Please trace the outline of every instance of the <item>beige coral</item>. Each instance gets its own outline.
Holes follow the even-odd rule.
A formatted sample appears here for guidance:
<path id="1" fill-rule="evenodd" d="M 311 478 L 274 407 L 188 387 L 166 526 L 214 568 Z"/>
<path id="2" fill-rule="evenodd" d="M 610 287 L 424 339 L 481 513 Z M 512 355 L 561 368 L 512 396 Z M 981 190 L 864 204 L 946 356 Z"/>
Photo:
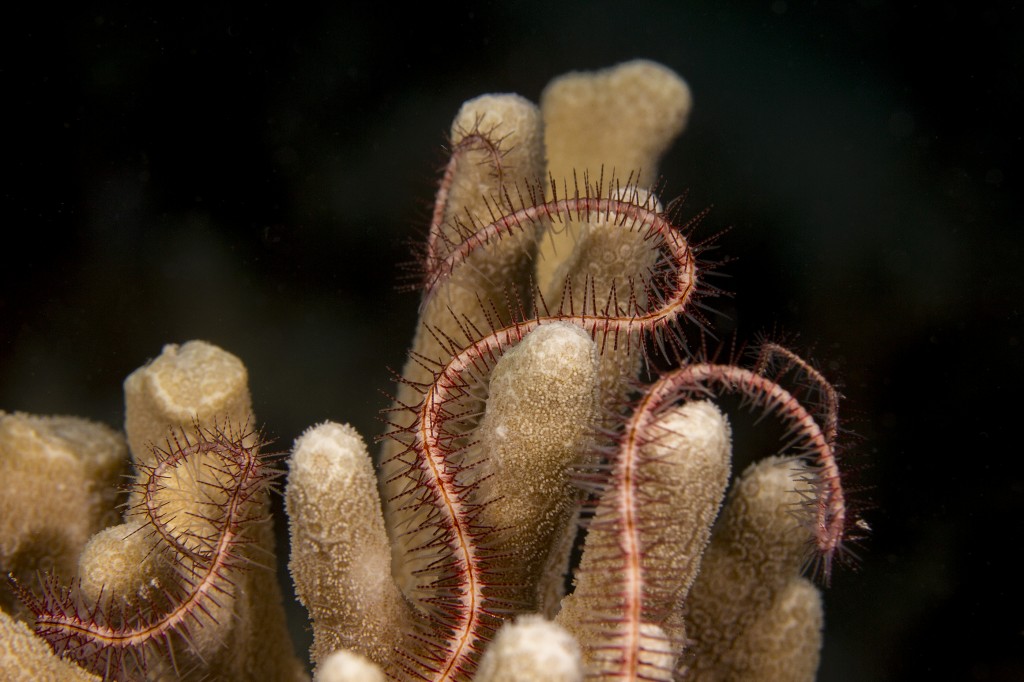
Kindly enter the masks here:
<path id="1" fill-rule="evenodd" d="M 318 681 L 415 679 L 576 681 L 582 679 L 811 679 L 817 667 L 822 625 L 821 594 L 799 571 L 813 533 L 790 513 L 814 493 L 822 456 L 809 448 L 797 454 L 817 463 L 770 459 L 747 471 L 733 487 L 719 519 L 732 456 L 728 419 L 710 402 L 713 380 L 780 414 L 829 449 L 833 444 L 795 399 L 761 373 L 706 365 L 671 389 L 640 386 L 637 376 L 661 342 L 679 351 L 678 325 L 702 287 L 700 270 L 685 235 L 663 215 L 658 198 L 637 183 L 637 171 L 654 178 L 660 157 L 683 128 L 690 108 L 690 91 L 680 78 L 661 65 L 636 60 L 595 74 L 569 74 L 551 83 L 537 106 L 516 95 L 488 95 L 466 102 L 451 125 L 452 156 L 439 189 L 424 258 L 425 298 L 377 467 L 363 439 L 351 426 L 329 422 L 312 427 L 295 442 L 284 493 L 291 537 L 290 573 L 315 635 L 311 656 Z M 212 429 L 253 425 L 246 369 L 239 359 L 206 342 L 165 347 L 163 354 L 125 380 L 127 440 L 137 476 L 128 518 L 111 517 L 111 480 L 127 457 L 121 436 L 85 421 L 0 414 L 0 474 L 20 485 L 0 498 L 0 562 L 15 573 L 28 602 L 28 571 L 40 564 L 79 577 L 82 601 L 106 600 L 140 612 L 158 610 L 168 585 L 202 604 L 161 632 L 145 674 L 154 679 L 185 672 L 210 679 L 302 680 L 305 675 L 287 643 L 278 589 L 268 569 L 273 550 L 265 486 L 248 498 L 233 461 L 204 450 Z M 96 679 L 52 654 L 23 624 L 0 612 L 0 673 L 17 680 L 37 671 L 40 679 Z M 71 467 L 66 525 L 37 518 L 39 491 Z M 569 561 L 583 504 L 591 509 L 581 559 Z M 248 453 L 259 441 L 252 435 L 232 446 Z M 210 570 L 215 551 L 233 559 Z M 563 596 L 570 568 L 574 569 L 571 594 Z M 259 468 L 264 459 L 237 460 Z"/>
<path id="2" fill-rule="evenodd" d="M 466 102 L 455 117 L 450 133 L 452 147 L 458 149 L 445 204 L 436 211 L 436 224 L 431 226 L 429 258 L 438 256 L 452 244 L 460 243 L 472 226 L 489 222 L 491 214 L 506 201 L 506 192 L 535 181 L 544 174 L 543 127 L 537 106 L 517 95 L 485 95 Z M 397 403 L 411 405 L 419 399 L 417 389 L 411 384 L 432 381 L 433 364 L 451 355 L 447 339 L 464 342 L 467 327 L 488 328 L 488 314 L 508 319 L 517 296 L 521 299 L 529 298 L 529 290 L 506 291 L 507 282 L 525 282 L 533 265 L 537 234 L 540 224 L 505 239 L 502 249 L 479 251 L 424 304 L 403 374 L 409 383 L 398 386 Z M 393 542 L 393 568 L 406 595 L 415 591 L 417 567 L 409 561 L 416 554 L 408 550 L 423 543 L 424 534 L 397 531 L 397 527 L 415 527 L 423 520 L 399 498 L 411 482 L 400 474 L 404 464 L 394 459 L 402 450 L 400 442 L 390 441 L 383 445 L 382 472 L 386 524 Z M 494 146 L 481 148 L 471 144 L 483 135 Z M 480 301 L 492 302 L 496 307 L 492 310 L 481 308 Z M 469 144 L 464 150 L 458 145 Z"/>
<path id="3" fill-rule="evenodd" d="M 315 678 L 316 682 L 383 682 L 386 678 L 378 666 L 364 657 L 349 651 L 337 651 L 326 658 L 320 665 Z"/>
<path id="4" fill-rule="evenodd" d="M 806 501 L 793 483 L 808 473 L 804 465 L 791 459 L 770 458 L 749 467 L 734 486 L 702 565 L 702 571 L 688 602 L 689 635 L 693 638 L 689 678 L 703 680 L 746 679 L 771 680 L 804 680 L 812 678 L 818 666 L 823 616 L 820 593 L 800 572 L 807 553 L 807 530 L 793 511 Z"/>
<path id="5" fill-rule="evenodd" d="M 312 619 L 314 638 L 312 660 L 321 661 L 337 649 L 346 649 L 379 661 L 388 658 L 399 645 L 402 626 L 409 618 L 408 607 L 391 576 L 391 550 L 385 530 L 373 464 L 363 439 L 350 426 L 327 423 L 311 428 L 296 441 L 290 464 L 286 501 L 290 525 L 292 555 L 289 564 L 298 597 L 306 606 Z"/>
<path id="6" fill-rule="evenodd" d="M 566 630 L 538 615 L 526 615 L 504 625 L 498 632 L 483 658 L 475 679 L 479 682 L 513 682 L 520 681 L 543 682 L 581 682 L 583 678 L 583 667 L 578 643 Z"/>
<path id="7" fill-rule="evenodd" d="M 716 407 L 706 402 L 689 402 L 660 415 L 647 442 L 633 462 L 619 460 L 613 481 L 599 502 L 586 541 L 574 592 L 565 598 L 557 620 L 580 638 L 592 669 L 609 676 L 618 675 L 623 661 L 616 657 L 601 659 L 600 653 L 631 633 L 624 630 L 609 632 L 608 623 L 616 623 L 631 588 L 625 581 L 644 580 L 642 602 L 634 606 L 646 624 L 659 627 L 657 637 L 648 629 L 642 649 L 650 649 L 661 638 L 666 656 L 664 671 L 670 673 L 687 640 L 682 620 L 682 608 L 700 566 L 700 561 L 728 481 L 731 453 L 731 432 L 727 421 Z M 628 533 L 634 535 L 639 547 L 640 570 L 633 574 L 617 560 L 622 551 L 622 538 Z M 631 506 L 627 518 L 620 514 L 626 504 Z"/>
<path id="8" fill-rule="evenodd" d="M 237 510 L 245 525 L 234 544 L 241 552 L 235 560 L 253 564 L 254 570 L 240 571 L 221 567 L 206 581 L 197 577 L 201 567 L 180 552 L 190 552 L 198 559 L 213 548 L 201 544 L 221 531 L 216 513 L 228 503 L 217 500 L 229 475 L 222 462 L 198 449 L 185 467 L 166 467 L 148 493 L 139 487 L 159 461 L 154 447 L 163 447 L 165 458 L 185 444 L 203 442 L 207 428 L 239 429 L 252 422 L 246 370 L 237 358 L 210 344 L 196 341 L 179 346 L 167 346 L 159 358 L 133 373 L 125 382 L 127 410 L 126 428 L 138 482 L 129 499 L 129 518 L 96 534 L 73 553 L 77 571 L 58 566 L 64 576 L 77 575 L 81 584 L 71 589 L 77 595 L 55 611 L 52 602 L 61 598 L 58 591 L 42 599 L 37 608 L 59 614 L 72 612 L 96 621 L 97 633 L 108 627 L 122 627 L 120 614 L 149 613 L 194 600 L 194 610 L 182 619 L 191 625 L 176 627 L 149 640 L 139 634 L 139 646 L 153 646 L 152 653 L 132 653 L 115 665 L 122 676 L 145 658 L 149 676 L 177 675 L 186 671 L 212 679 L 303 679 L 302 665 L 292 655 L 286 633 L 279 589 L 273 571 L 256 568 L 273 555 L 273 538 L 269 523 L 252 521 L 269 516 L 269 500 L 264 493 Z M 23 472 L 27 467 L 17 464 L 29 457 L 38 464 L 33 476 L 75 481 L 65 468 L 59 475 L 47 468 L 56 451 L 66 466 L 82 466 L 74 456 L 54 449 L 54 444 L 91 437 L 88 446 L 80 446 L 79 462 L 116 460 L 117 469 L 125 464 L 124 442 L 106 428 L 79 422 L 13 417 L 5 419 L 8 432 L 28 434 L 7 443 L 3 463 Z M 80 505 L 52 518 L 73 529 L 78 518 L 88 521 L 93 504 L 84 503 L 69 493 L 56 501 Z M 46 498 L 31 499 L 35 487 L 6 488 L 7 495 L 21 495 L 12 507 L 27 514 Z M 180 549 L 167 551 L 144 512 L 160 514 L 163 531 Z M 119 488 L 106 478 L 102 490 L 109 504 L 106 521 L 117 519 L 112 497 Z M 189 584 L 208 585 L 210 597 L 191 596 Z M 158 660 L 161 649 L 176 650 L 175 660 Z M 88 640 L 82 640 L 83 661 L 91 656 Z M 4 675 L 24 675 L 24 668 L 4 669 Z M 42 453 L 33 443 L 49 442 L 51 449 Z M 79 479 L 91 483 L 97 476 L 79 474 Z M 146 616 L 146 622 L 160 623 L 159 616 Z M 163 627 L 155 624 L 148 629 L 160 634 Z M 50 435 L 38 435 L 41 427 L 50 428 Z M 110 638 L 101 645 L 116 650 Z M 31 591 L 24 579 L 20 589 Z M 122 626 L 132 628 L 130 617 Z"/>
<path id="9" fill-rule="evenodd" d="M 71 662 L 57 658 L 47 644 L 40 638 L 24 623 L 16 620 L 0 609 L 0 671 L 3 679 L 9 682 L 99 682 L 100 677 L 89 673 Z"/>
<path id="10" fill-rule="evenodd" d="M 8 414 L 0 411 L 0 521 L 0 571 L 9 572 L 23 582 L 34 580 L 37 571 L 73 574 L 80 553 L 91 536 L 117 519 L 116 506 L 117 486 L 128 469 L 124 437 L 104 425 L 74 417 L 41 417 L 18 413 Z M 4 589 L 0 594 L 0 607 L 10 610 L 13 606 L 11 594 Z"/>
<path id="11" fill-rule="evenodd" d="M 669 679 L 694 657 L 684 651 L 693 636 L 684 618 L 726 485 L 731 457 L 728 423 L 707 402 L 682 402 L 635 426 L 642 441 L 626 471 L 622 452 L 611 457 L 615 467 L 595 510 L 573 594 L 558 603 L 580 495 L 570 484 L 569 470 L 599 471 L 609 431 L 622 421 L 621 408 L 640 368 L 642 325 L 603 328 L 589 319 L 638 319 L 664 300 L 646 300 L 654 286 L 644 275 L 659 265 L 649 245 L 656 224 L 618 213 L 630 206 L 636 216 L 659 213 L 657 199 L 636 186 L 596 186 L 596 159 L 653 173 L 658 158 L 685 123 L 690 93 L 679 78 L 657 65 L 636 61 L 598 74 L 573 74 L 551 84 L 541 101 L 550 169 L 589 168 L 590 180 L 543 197 L 508 151 L 524 147 L 535 164 L 538 120 L 521 98 L 489 96 L 468 102 L 452 126 L 453 157 L 440 188 L 426 256 L 427 293 L 382 458 L 384 520 L 389 531 L 393 572 L 401 595 L 375 575 L 368 588 L 344 546 L 305 550 L 321 523 L 312 502 L 290 505 L 296 575 L 336 575 L 332 600 L 310 579 L 296 577 L 311 612 L 318 643 L 333 641 L 371 657 L 393 674 L 463 680 L 475 670 L 486 679 L 546 679 L 539 670 L 528 671 L 513 650 L 532 627 L 555 627 L 533 617 L 499 627 L 495 613 L 542 611 L 572 632 L 588 676 L 612 679 Z M 319 482 L 304 473 L 312 435 L 330 426 L 317 429 L 298 441 L 288 500 L 324 498 L 328 516 L 340 515 L 340 505 L 359 505 L 365 529 L 346 524 L 329 534 L 370 532 L 370 562 L 382 572 L 384 548 L 363 444 L 345 430 L 350 456 L 351 476 L 330 472 Z M 748 640 L 790 614 L 803 650 L 817 650 L 819 621 L 793 604 L 796 588 L 743 632 Z M 533 275 L 525 267 L 539 233 L 545 246 L 569 234 L 568 243 L 539 255 Z M 576 190 L 609 197 L 601 212 L 570 201 Z M 804 531 L 783 552 L 790 560 L 803 555 L 810 536 Z M 530 283 L 538 283 L 546 310 L 531 311 Z M 813 660 L 795 667 L 798 676 L 813 676 Z M 715 623 L 735 616 L 724 611 L 708 616 Z M 367 636 L 345 642 L 368 621 Z M 313 660 L 326 660 L 327 648 L 317 645 Z M 743 488 L 756 507 L 759 491 Z M 774 595 L 775 587 L 758 583 L 757 590 Z M 764 658 L 772 647 L 751 644 Z M 482 659 L 476 652 L 494 637 Z M 405 627 L 405 638 L 388 638 Z"/>
<path id="12" fill-rule="evenodd" d="M 593 178 L 604 174 L 625 179 L 632 173 L 642 173 L 643 177 L 634 177 L 636 184 L 651 184 L 657 180 L 659 161 L 686 126 L 692 104 L 690 88 L 676 73 L 660 64 L 647 60 L 635 60 L 594 72 L 572 72 L 556 78 L 545 88 L 540 100 L 545 129 L 544 139 L 548 162 L 548 171 L 557 182 L 569 184 L 576 175 L 581 181 L 585 173 Z M 544 290 L 559 284 L 554 275 L 560 261 L 573 252 L 577 237 L 570 225 L 564 231 L 550 236 L 541 246 L 541 259 L 538 265 L 538 280 Z"/>
<path id="13" fill-rule="evenodd" d="M 254 423 L 246 368 L 238 358 L 211 344 L 194 340 L 181 346 L 168 345 L 157 359 L 133 373 L 125 382 L 127 438 L 136 462 L 151 463 L 152 446 L 165 441 L 172 432 L 194 432 L 198 424 L 226 424 L 235 429 L 244 429 Z M 205 674 L 224 679 L 302 679 L 302 667 L 293 656 L 285 627 L 280 592 L 274 573 L 266 569 L 247 571 L 232 577 L 235 589 L 221 601 L 235 603 L 218 620 L 215 633 L 208 624 L 195 637 L 203 650 L 196 653 L 204 660 Z M 273 533 L 269 522 L 252 526 L 250 557 L 257 567 L 273 556 Z M 209 487 L 209 475 L 218 476 L 216 469 L 169 488 L 187 493 L 191 487 L 196 494 L 189 496 L 202 506 Z M 178 517 L 204 523 L 201 508 L 192 512 L 186 499 Z M 252 510 L 254 515 L 269 516 L 269 498 L 260 501 L 263 511 Z"/>

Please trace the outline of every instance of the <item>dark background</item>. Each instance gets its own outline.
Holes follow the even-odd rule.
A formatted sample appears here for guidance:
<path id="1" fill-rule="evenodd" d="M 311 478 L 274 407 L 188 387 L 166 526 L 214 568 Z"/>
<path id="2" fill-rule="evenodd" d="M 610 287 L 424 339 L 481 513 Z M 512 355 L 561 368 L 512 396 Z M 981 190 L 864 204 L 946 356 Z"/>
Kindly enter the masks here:
<path id="1" fill-rule="evenodd" d="M 714 204 L 707 230 L 732 227 L 720 242 L 732 298 L 716 300 L 725 333 L 745 338 L 774 327 L 799 332 L 828 375 L 842 378 L 845 411 L 860 439 L 851 458 L 872 527 L 858 570 L 840 570 L 826 594 L 828 628 L 820 679 L 901 679 L 920 675 L 979 680 L 1024 679 L 1024 615 L 1019 562 L 1010 558 L 1023 540 L 1020 424 L 1024 290 L 1021 273 L 1022 11 L 1011 3 L 753 2 L 731 7 L 719 2 L 548 3 L 536 1 L 465 6 L 428 3 L 410 11 L 382 2 L 355 9 L 278 7 L 167 13 L 112 7 L 8 16 L 0 30 L 0 71 L 5 119 L 0 292 L 0 409 L 84 415 L 120 426 L 122 378 L 173 342 L 205 338 L 238 355 L 249 367 L 256 414 L 284 448 L 308 426 L 325 419 L 353 422 L 369 438 L 382 430 L 375 413 L 387 405 L 388 366 L 400 368 L 415 319 L 416 295 L 395 292 L 396 263 L 408 260 L 408 242 L 424 233 L 446 130 L 461 101 L 486 91 L 514 91 L 536 100 L 547 80 L 568 70 L 599 68 L 639 56 L 661 61 L 687 78 L 696 101 L 688 129 L 662 166 L 668 198 L 689 189 L 692 209 Z"/>

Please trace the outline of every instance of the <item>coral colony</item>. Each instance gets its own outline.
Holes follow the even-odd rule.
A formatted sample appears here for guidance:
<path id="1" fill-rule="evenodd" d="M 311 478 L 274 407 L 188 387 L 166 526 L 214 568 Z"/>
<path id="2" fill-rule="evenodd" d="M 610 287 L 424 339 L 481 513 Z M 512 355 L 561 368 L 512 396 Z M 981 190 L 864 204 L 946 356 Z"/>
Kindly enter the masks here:
<path id="1" fill-rule="evenodd" d="M 781 345 L 765 343 L 746 361 L 720 363 L 687 351 L 683 334 L 709 325 L 701 305 L 716 293 L 692 231 L 701 215 L 684 224 L 639 182 L 683 129 L 691 101 L 685 82 L 663 66 L 639 60 L 597 73 L 565 75 L 547 86 L 539 107 L 516 95 L 486 95 L 465 103 L 452 124 L 450 151 L 422 254 L 422 310 L 406 367 L 398 381 L 376 467 L 363 438 L 346 424 L 316 424 L 296 441 L 283 487 L 291 537 L 290 573 L 313 629 L 312 663 L 318 680 L 530 680 L 813 679 L 818 664 L 823 616 L 820 592 L 802 573 L 810 562 L 826 581 L 852 524 L 836 463 L 837 392 L 808 362 Z M 0 677 L 37 680 L 153 679 L 298 680 L 307 676 L 288 641 L 274 565 L 267 496 L 284 471 L 260 451 L 243 364 L 207 342 L 173 345 L 127 378 L 125 436 L 81 419 L 0 413 L 0 563 L 12 587 L 0 600 Z M 781 453 L 752 465 L 729 485 L 732 433 L 715 400 L 726 393 L 781 423 L 787 435 Z M 124 493 L 115 488 L 130 455 L 133 485 Z"/>

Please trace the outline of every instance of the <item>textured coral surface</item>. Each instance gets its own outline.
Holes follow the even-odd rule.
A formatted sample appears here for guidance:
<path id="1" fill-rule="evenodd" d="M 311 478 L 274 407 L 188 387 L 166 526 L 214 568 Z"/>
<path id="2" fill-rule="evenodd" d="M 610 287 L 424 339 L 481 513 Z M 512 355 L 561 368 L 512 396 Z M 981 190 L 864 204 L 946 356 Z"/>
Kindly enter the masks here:
<path id="1" fill-rule="evenodd" d="M 661 156 L 684 127 L 691 104 L 688 86 L 658 63 L 636 61 L 598 72 L 568 74 L 550 83 L 538 106 L 516 95 L 486 95 L 465 103 L 451 126 L 449 162 L 442 177 L 421 259 L 423 299 L 407 365 L 397 383 L 383 444 L 376 458 L 355 428 L 330 421 L 312 427 L 294 443 L 284 488 L 291 542 L 290 573 L 315 633 L 311 657 L 317 679 L 558 680 L 811 679 L 817 669 L 822 627 L 821 594 L 800 572 L 809 552 L 817 552 L 827 573 L 849 522 L 835 458 L 835 402 L 825 379 L 795 353 L 767 346 L 748 369 L 741 360 L 720 364 L 687 351 L 687 328 L 707 325 L 702 300 L 717 294 L 693 231 L 701 216 L 684 223 L 676 205 L 667 212 L 648 185 Z M 273 563 L 267 492 L 277 475 L 255 432 L 246 369 L 239 359 L 210 343 L 174 345 L 126 379 L 125 437 L 82 420 L 0 414 L 0 472 L 4 472 L 0 561 L 21 601 L 3 601 L 0 671 L 12 679 L 116 678 L 302 679 L 305 675 L 288 642 Z M 788 439 L 783 454 L 749 468 L 729 487 L 732 436 L 729 421 L 711 401 L 728 392 L 783 423 Z M 69 482 L 59 517 L 37 512 L 56 467 Z M 130 452 L 133 470 L 122 517 L 114 509 L 114 487 Z M 31 574 L 37 569 L 52 572 L 39 593 Z M 658 363 L 679 366 L 654 380 Z"/>

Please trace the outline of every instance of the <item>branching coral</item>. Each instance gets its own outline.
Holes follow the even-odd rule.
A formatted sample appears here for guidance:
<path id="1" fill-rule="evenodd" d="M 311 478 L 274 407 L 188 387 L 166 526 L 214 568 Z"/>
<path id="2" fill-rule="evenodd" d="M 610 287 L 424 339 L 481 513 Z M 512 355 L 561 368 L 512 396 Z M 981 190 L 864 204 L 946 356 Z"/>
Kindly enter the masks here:
<path id="1" fill-rule="evenodd" d="M 399 379 L 376 467 L 364 440 L 350 426 L 328 423 L 311 428 L 294 443 L 285 495 L 292 542 L 290 568 L 298 596 L 310 613 L 315 640 L 311 654 L 318 679 L 534 680 L 809 679 L 816 671 L 822 623 L 820 594 L 800 573 L 810 551 L 827 575 L 850 522 L 835 456 L 837 394 L 809 363 L 781 346 L 766 344 L 750 367 L 693 357 L 686 351 L 685 326 L 707 327 L 702 300 L 716 294 L 692 234 L 702 215 L 682 224 L 641 183 L 686 123 L 690 91 L 674 73 L 650 62 L 633 62 L 594 74 L 570 74 L 550 84 L 538 107 L 516 95 L 487 95 L 466 103 L 452 124 L 450 160 L 441 181 L 421 261 L 424 300 L 408 363 Z M 195 342 L 174 348 L 128 378 L 126 427 L 136 472 L 124 522 L 83 541 L 106 522 L 98 511 L 87 516 L 57 557 L 23 550 L 54 529 L 5 530 L 0 556 L 37 630 L 56 652 L 103 676 L 191 674 L 224 679 L 291 679 L 302 675 L 284 640 L 278 595 L 265 565 L 272 547 L 265 522 L 267 485 L 274 477 L 256 439 L 236 425 L 252 423 L 244 367 L 218 348 Z M 726 392 L 781 421 L 788 435 L 784 457 L 765 460 L 738 477 L 724 504 L 731 466 L 731 426 L 712 400 Z M 46 431 L 30 418 L 12 414 L 1 431 L 37 433 L 3 441 L 2 465 L 24 477 L 45 476 L 47 463 L 20 465 L 37 448 L 66 448 L 89 472 L 116 470 L 118 438 L 104 431 L 105 448 L 76 446 L 75 429 Z M 21 624 L 4 617 L 3 670 L 21 672 L 47 658 Z M 49 578 L 40 598 L 28 584 L 27 571 L 44 562 L 62 572 L 79 565 L 70 589 Z M 107 474 L 83 473 L 83 508 L 106 508 L 92 501 Z M 645 385 L 639 381 L 659 363 L 677 366 Z M 8 507 L 26 509 L 32 500 L 12 497 Z M 574 558 L 581 523 L 587 534 Z"/>
<path id="2" fill-rule="evenodd" d="M 699 218 L 679 226 L 634 176 L 605 181 L 603 167 L 652 169 L 685 120 L 689 91 L 675 75 L 651 63 L 633 62 L 599 74 L 571 74 L 548 87 L 539 110 L 516 96 L 489 96 L 468 102 L 452 124 L 451 160 L 441 181 L 423 260 L 425 289 L 419 327 L 388 418 L 377 494 L 365 445 L 351 430 L 327 423 L 311 430 L 297 442 L 287 493 L 293 538 L 291 566 L 298 593 L 313 615 L 315 662 L 342 646 L 375 661 L 393 678 L 576 679 L 665 679 L 688 675 L 807 679 L 816 670 L 821 620 L 818 592 L 798 575 L 811 547 L 826 573 L 843 540 L 848 516 L 835 457 L 835 393 L 808 362 L 770 343 L 749 368 L 690 359 L 684 348 L 682 323 L 704 324 L 700 300 L 713 293 L 690 232 Z M 762 485 L 759 469 L 742 475 L 709 549 L 705 552 L 728 483 L 731 437 L 728 422 L 707 399 L 733 392 L 755 408 L 777 415 L 789 435 L 781 477 Z M 520 646 L 536 615 L 508 624 L 517 614 L 541 613 L 572 637 L 543 636 L 568 664 L 531 672 L 506 647 Z M 569 596 L 562 596 L 580 507 L 589 508 L 588 531 Z M 679 368 L 638 392 L 637 375 L 657 355 L 683 361 Z M 543 135 L 551 169 L 575 169 L 573 179 L 536 184 Z M 355 560 L 352 547 L 358 535 L 371 561 Z M 707 574 L 704 554 L 723 567 Z M 748 601 L 753 610 L 740 617 L 735 609 Z M 344 512 L 359 506 L 360 525 Z M 743 518 L 743 530 L 732 531 L 732 518 Z M 309 577 L 331 575 L 330 584 Z M 778 382 L 788 375 L 792 391 Z"/>
<path id="3" fill-rule="evenodd" d="M 96 533 L 84 546 L 70 547 L 47 568 L 64 570 L 69 563 L 76 566 L 72 583 L 64 584 L 51 572 L 39 597 L 22 570 L 12 581 L 39 634 L 57 654 L 104 678 L 136 679 L 145 674 L 154 679 L 191 675 L 217 679 L 301 678 L 301 666 L 292 655 L 285 633 L 280 596 L 273 574 L 264 567 L 273 559 L 273 539 L 268 523 L 268 485 L 277 475 L 259 454 L 260 438 L 244 429 L 252 420 L 246 370 L 237 358 L 207 343 L 195 342 L 167 347 L 159 358 L 129 376 L 125 383 L 127 436 L 135 471 L 123 522 Z M 124 442 L 104 428 L 60 418 L 43 420 L 16 414 L 3 416 L 4 434 L 14 434 L 2 441 L 4 465 L 19 464 L 25 484 L 18 488 L 5 487 L 5 504 L 59 525 L 91 507 L 59 517 L 45 513 L 51 497 L 23 496 L 53 482 L 49 461 L 58 456 L 86 461 L 124 458 Z M 21 656 L 8 656 L 0 669 L 9 679 L 63 679 L 65 674 L 20 666 Z M 21 647 L 24 633 L 15 623 L 5 621 L 4 646 Z M 23 533 L 31 540 L 40 532 L 29 526 Z M 18 570 L 17 563 L 5 561 L 5 570 Z"/>

